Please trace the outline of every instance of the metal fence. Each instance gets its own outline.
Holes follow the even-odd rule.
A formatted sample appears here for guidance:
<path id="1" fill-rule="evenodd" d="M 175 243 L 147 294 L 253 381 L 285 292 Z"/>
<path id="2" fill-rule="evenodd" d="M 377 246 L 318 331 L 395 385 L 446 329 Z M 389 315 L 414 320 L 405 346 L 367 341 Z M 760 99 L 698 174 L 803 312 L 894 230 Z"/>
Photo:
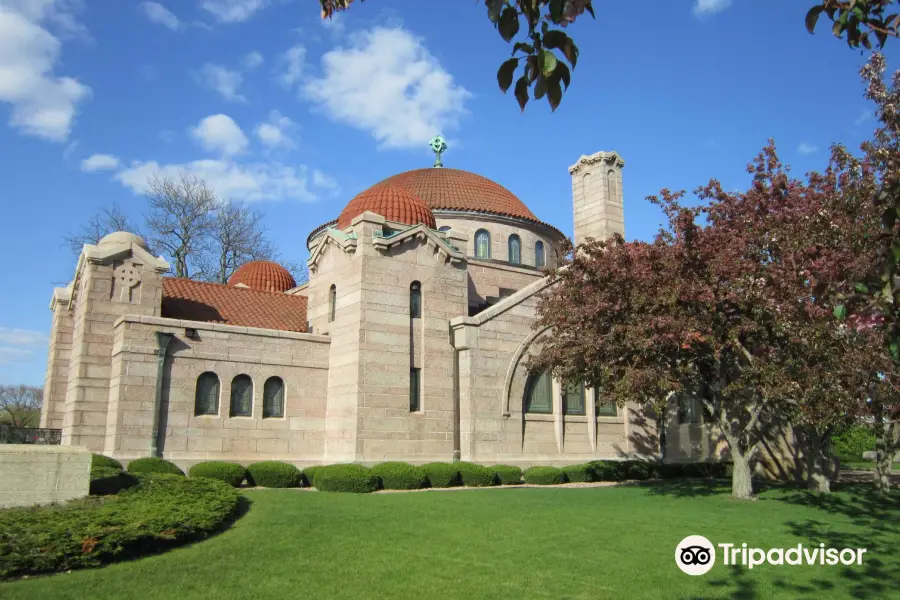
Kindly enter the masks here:
<path id="1" fill-rule="evenodd" d="M 61 429 L 31 428 L 21 428 L 11 427 L 7 425 L 0 425 L 0 444 L 30 444 L 57 445 L 61 444 Z"/>

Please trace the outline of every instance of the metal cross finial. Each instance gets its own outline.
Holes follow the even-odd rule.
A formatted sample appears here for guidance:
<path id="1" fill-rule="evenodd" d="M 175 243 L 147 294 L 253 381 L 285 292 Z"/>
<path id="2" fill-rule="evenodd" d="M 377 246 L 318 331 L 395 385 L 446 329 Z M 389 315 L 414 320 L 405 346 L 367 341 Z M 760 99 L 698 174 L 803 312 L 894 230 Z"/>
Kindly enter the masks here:
<path id="1" fill-rule="evenodd" d="M 444 139 L 439 135 L 438 135 L 431 139 L 429 144 L 432 150 L 436 155 L 434 167 L 442 167 L 441 154 L 446 151 L 448 147 Z"/>

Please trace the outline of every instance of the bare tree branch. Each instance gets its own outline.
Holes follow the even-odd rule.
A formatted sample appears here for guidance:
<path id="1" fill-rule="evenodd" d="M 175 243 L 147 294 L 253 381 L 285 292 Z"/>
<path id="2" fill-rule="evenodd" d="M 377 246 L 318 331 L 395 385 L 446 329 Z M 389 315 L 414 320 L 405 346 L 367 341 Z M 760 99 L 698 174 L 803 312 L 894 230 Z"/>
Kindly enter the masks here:
<path id="1" fill-rule="evenodd" d="M 42 402 L 43 389 L 39 387 L 20 385 L 2 385 L 0 389 L 0 423 L 6 423 L 18 428 L 27 427 L 38 427 Z"/>
<path id="2" fill-rule="evenodd" d="M 97 244 L 101 238 L 108 234 L 118 231 L 126 231 L 140 235 L 138 227 L 122 210 L 120 204 L 114 203 L 97 209 L 82 226 L 79 231 L 67 234 L 63 239 L 65 244 L 74 254 L 78 255 L 85 244 Z"/>

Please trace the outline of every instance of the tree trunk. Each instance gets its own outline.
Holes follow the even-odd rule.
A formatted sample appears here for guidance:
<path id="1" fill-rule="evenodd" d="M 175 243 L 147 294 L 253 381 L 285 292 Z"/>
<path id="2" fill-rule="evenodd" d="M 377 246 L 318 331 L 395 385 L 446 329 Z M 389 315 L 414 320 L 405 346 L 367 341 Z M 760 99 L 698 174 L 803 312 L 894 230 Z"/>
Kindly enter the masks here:
<path id="1" fill-rule="evenodd" d="M 828 433 L 821 434 L 813 427 L 806 427 L 798 428 L 804 441 L 803 445 L 806 456 L 806 480 L 808 489 L 822 493 L 830 493 L 830 478 L 831 474 L 829 444 L 827 439 Z"/>
<path id="2" fill-rule="evenodd" d="M 664 461 L 666 456 L 666 446 L 667 442 L 666 437 L 666 425 L 664 420 L 658 420 L 658 437 L 659 449 L 660 461 Z"/>
<path id="3" fill-rule="evenodd" d="M 874 483 L 877 492 L 883 495 L 887 495 L 890 490 L 890 475 L 892 467 L 894 452 L 893 444 L 889 443 L 890 428 L 883 426 L 876 427 L 877 434 L 876 441 L 876 453 Z"/>
<path id="4" fill-rule="evenodd" d="M 750 452 L 742 453 L 736 448 L 732 446 L 731 451 L 731 455 L 733 463 L 732 486 L 732 496 L 737 499 L 748 500 L 754 499 L 752 481 L 752 475 L 750 461 Z"/>

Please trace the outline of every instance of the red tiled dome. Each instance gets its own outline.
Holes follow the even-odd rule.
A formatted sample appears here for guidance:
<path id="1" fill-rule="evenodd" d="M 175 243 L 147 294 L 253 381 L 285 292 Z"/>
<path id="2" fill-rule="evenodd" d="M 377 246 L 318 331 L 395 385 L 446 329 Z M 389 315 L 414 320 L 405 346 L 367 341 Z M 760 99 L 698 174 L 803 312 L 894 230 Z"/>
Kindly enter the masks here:
<path id="1" fill-rule="evenodd" d="M 448 168 L 423 168 L 400 173 L 384 180 L 376 186 L 391 184 L 402 187 L 424 201 L 432 210 L 441 209 L 471 211 L 504 215 L 538 221 L 537 217 L 513 194 L 503 186 L 480 175 L 466 171 Z"/>
<path id="2" fill-rule="evenodd" d="M 254 290 L 274 292 L 284 292 L 296 286 L 296 282 L 288 270 L 275 262 L 261 260 L 246 263 L 237 269 L 229 279 L 228 284 L 232 286 L 240 284 Z"/>
<path id="3" fill-rule="evenodd" d="M 350 225 L 354 218 L 366 211 L 370 211 L 379 215 L 388 220 L 413 225 L 422 223 L 431 228 L 436 228 L 435 218 L 428 205 L 411 192 L 400 186 L 383 183 L 372 187 L 360 193 L 349 202 L 340 214 L 337 223 L 338 229 L 343 229 Z"/>

